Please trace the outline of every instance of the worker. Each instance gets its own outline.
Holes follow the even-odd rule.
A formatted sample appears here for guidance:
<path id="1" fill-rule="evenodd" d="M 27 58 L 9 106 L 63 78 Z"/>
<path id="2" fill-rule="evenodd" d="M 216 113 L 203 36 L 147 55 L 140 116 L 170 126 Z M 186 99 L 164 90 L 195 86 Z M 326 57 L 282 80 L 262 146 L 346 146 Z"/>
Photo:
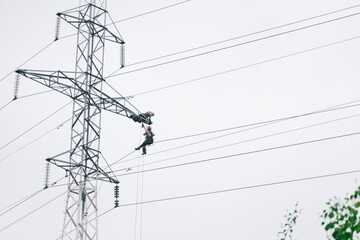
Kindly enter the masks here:
<path id="1" fill-rule="evenodd" d="M 151 125 L 150 127 L 149 125 L 146 129 L 146 131 L 143 135 L 145 136 L 145 140 L 144 141 L 139 147 L 135 148 L 135 150 L 140 150 L 141 147 L 142 149 L 143 152 L 142 155 L 145 155 L 146 153 L 146 146 L 152 144 L 154 142 L 153 137 L 155 135 L 152 131 Z"/>

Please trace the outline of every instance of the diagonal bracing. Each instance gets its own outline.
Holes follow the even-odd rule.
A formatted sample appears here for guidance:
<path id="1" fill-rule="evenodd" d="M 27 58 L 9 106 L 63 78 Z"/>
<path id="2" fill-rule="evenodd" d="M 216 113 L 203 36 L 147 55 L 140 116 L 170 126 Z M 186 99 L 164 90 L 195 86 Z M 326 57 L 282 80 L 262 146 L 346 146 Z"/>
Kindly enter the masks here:
<path id="1" fill-rule="evenodd" d="M 151 124 L 151 120 L 133 111 L 121 104 L 119 99 L 111 97 L 102 91 L 103 79 L 105 41 L 109 41 L 124 46 L 123 39 L 112 32 L 106 27 L 106 19 L 108 12 L 102 7 L 106 5 L 106 0 L 100 2 L 100 7 L 92 0 L 77 8 L 58 13 L 57 16 L 78 29 L 77 38 L 77 47 L 75 71 L 50 71 L 18 69 L 16 73 L 20 74 L 67 96 L 73 99 L 73 109 L 71 131 L 71 142 L 70 149 L 46 160 L 51 163 L 66 170 L 68 174 L 68 191 L 61 239 L 92 240 L 98 239 L 97 221 L 89 223 L 89 219 L 97 218 L 97 180 L 107 181 L 113 183 L 118 183 L 117 178 L 111 176 L 101 168 L 99 162 L 101 153 L 100 151 L 101 111 L 105 110 L 131 118 L 139 123 Z"/>

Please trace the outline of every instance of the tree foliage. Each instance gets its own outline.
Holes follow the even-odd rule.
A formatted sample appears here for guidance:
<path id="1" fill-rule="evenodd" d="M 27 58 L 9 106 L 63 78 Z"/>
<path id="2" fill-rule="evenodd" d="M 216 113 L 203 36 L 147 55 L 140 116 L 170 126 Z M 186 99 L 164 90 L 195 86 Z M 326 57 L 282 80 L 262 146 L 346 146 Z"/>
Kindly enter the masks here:
<path id="1" fill-rule="evenodd" d="M 287 211 L 286 215 L 284 215 L 285 219 L 286 219 L 286 223 L 281 225 L 281 229 L 278 233 L 278 239 L 281 240 L 291 240 L 293 239 L 292 236 L 295 224 L 297 223 L 297 220 L 301 212 L 302 211 L 298 209 L 298 203 L 296 203 L 293 211 Z"/>
<path id="2" fill-rule="evenodd" d="M 322 224 L 324 228 L 327 233 L 329 239 L 342 240 L 348 240 L 359 239 L 360 225 L 359 211 L 360 203 L 360 185 L 353 194 L 347 196 L 343 199 L 336 198 L 330 199 L 327 203 L 327 208 L 322 212 L 321 217 L 323 219 Z"/>

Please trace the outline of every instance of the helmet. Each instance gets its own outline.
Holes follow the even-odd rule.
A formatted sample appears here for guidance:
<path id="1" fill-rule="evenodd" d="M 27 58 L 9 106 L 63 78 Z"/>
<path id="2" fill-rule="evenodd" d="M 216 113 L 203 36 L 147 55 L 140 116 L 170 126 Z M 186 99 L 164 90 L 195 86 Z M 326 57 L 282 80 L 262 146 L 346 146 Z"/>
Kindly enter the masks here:
<path id="1" fill-rule="evenodd" d="M 148 126 L 147 129 L 149 131 L 153 130 L 152 129 L 151 126 Z"/>

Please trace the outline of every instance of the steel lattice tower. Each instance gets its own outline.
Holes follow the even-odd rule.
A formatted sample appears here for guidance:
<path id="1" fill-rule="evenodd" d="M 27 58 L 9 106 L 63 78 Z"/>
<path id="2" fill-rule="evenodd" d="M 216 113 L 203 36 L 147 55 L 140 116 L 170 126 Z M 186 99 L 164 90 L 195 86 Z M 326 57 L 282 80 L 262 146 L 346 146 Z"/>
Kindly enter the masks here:
<path id="1" fill-rule="evenodd" d="M 112 32 L 106 27 L 106 19 L 108 14 L 105 0 L 96 5 L 95 0 L 85 1 L 83 6 L 56 14 L 77 29 L 77 47 L 75 72 L 65 71 L 36 71 L 21 69 L 15 71 L 20 74 L 70 97 L 73 101 L 73 110 L 71 130 L 71 149 L 46 160 L 68 171 L 68 189 L 64 221 L 61 239 L 91 240 L 98 239 L 97 218 L 98 213 L 97 200 L 97 180 L 107 181 L 113 183 L 118 183 L 117 179 L 111 176 L 99 166 L 100 154 L 101 110 L 107 110 L 128 117 L 143 123 L 151 124 L 150 118 L 139 118 L 139 114 L 127 108 L 116 99 L 109 96 L 102 91 L 103 82 L 104 54 L 105 42 L 110 41 L 121 45 L 125 44 L 123 39 Z"/>

